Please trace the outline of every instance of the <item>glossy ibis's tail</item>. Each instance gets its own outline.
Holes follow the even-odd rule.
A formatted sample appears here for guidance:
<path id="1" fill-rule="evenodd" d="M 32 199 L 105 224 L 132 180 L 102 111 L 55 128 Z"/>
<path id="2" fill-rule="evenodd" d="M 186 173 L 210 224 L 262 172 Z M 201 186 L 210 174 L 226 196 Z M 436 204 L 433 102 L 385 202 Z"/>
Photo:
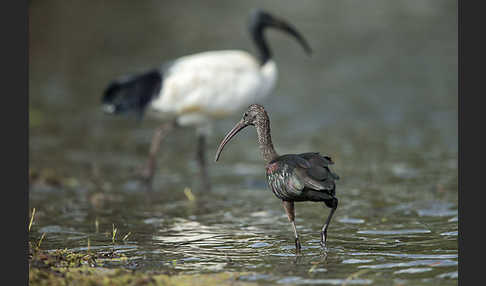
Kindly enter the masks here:
<path id="1" fill-rule="evenodd" d="M 141 116 L 146 108 L 152 100 L 158 96 L 162 87 L 162 73 L 158 70 L 153 70 L 145 73 L 127 77 L 123 79 L 112 81 L 105 90 L 102 99 L 103 109 L 106 113 L 117 114 L 128 112 L 135 112 Z"/>

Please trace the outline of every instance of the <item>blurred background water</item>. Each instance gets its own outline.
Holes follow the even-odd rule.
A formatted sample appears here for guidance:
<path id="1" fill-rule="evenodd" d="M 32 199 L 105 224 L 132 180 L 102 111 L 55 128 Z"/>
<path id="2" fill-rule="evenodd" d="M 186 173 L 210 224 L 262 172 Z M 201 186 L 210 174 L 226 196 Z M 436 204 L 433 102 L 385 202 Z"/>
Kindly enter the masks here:
<path id="1" fill-rule="evenodd" d="M 30 208 L 37 208 L 36 220 L 30 236 L 39 237 L 46 232 L 44 247 L 82 249 L 90 237 L 92 247 L 102 249 L 110 245 L 112 239 L 104 234 L 115 224 L 122 234 L 130 232 L 129 238 L 117 247 L 129 257 L 129 267 L 142 270 L 177 271 L 191 273 L 227 271 L 250 272 L 244 279 L 264 283 L 293 284 L 338 284 L 413 285 L 457 284 L 458 104 L 457 1 L 87 1 L 44 1 L 30 1 L 29 14 L 29 133 Z M 267 188 L 264 171 L 253 130 L 246 130 L 227 146 L 222 160 L 215 164 L 211 160 L 219 141 L 242 115 L 238 114 L 217 123 L 207 149 L 213 191 L 209 192 L 199 189 L 194 147 L 194 130 L 179 130 L 163 142 L 158 158 L 159 164 L 152 193 L 144 193 L 132 170 L 145 162 L 152 134 L 159 121 L 148 116 L 139 122 L 129 117 L 111 117 L 102 113 L 100 103 L 103 88 L 115 77 L 156 67 L 170 59 L 206 50 L 239 49 L 256 52 L 247 29 L 249 11 L 259 7 L 288 20 L 306 37 L 315 53 L 308 58 L 296 42 L 275 30 L 266 34 L 280 70 L 275 92 L 263 102 L 271 118 L 273 142 L 280 154 L 316 151 L 331 156 L 336 163 L 333 168 L 342 178 L 337 184 L 337 195 L 341 202 L 329 229 L 329 251 L 325 259 L 319 251 L 319 230 L 329 211 L 318 203 L 298 203 L 296 223 L 303 242 L 303 257 L 295 258 L 291 228 L 280 203 Z M 184 188 L 191 188 L 196 200 L 192 201 L 185 195 Z M 356 279 L 346 281 L 355 272 Z"/>

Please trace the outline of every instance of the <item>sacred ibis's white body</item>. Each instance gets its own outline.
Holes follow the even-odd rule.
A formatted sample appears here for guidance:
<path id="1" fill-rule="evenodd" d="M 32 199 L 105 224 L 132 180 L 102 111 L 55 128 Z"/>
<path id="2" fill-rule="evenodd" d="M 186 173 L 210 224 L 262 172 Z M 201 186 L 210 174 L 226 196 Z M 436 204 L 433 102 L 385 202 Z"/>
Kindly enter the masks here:
<path id="1" fill-rule="evenodd" d="M 163 87 L 158 95 L 150 104 L 151 109 L 175 115 L 179 124 L 183 126 L 191 125 L 199 127 L 201 131 L 208 130 L 206 125 L 210 125 L 212 120 L 221 118 L 237 112 L 255 102 L 259 102 L 273 90 L 277 76 L 277 69 L 274 60 L 269 60 L 262 66 L 255 57 L 245 51 L 233 50 L 226 51 L 210 51 L 182 57 L 173 62 L 163 73 Z"/>

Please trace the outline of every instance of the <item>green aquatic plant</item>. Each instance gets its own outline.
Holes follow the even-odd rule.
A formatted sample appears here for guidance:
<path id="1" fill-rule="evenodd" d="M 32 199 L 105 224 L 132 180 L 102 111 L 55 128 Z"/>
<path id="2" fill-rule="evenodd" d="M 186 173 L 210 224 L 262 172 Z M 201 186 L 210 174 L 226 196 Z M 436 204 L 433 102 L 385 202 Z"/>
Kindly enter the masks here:
<path id="1" fill-rule="evenodd" d="M 127 240 L 131 233 L 132 232 L 128 232 L 122 239 L 124 241 L 126 241 Z"/>
<path id="2" fill-rule="evenodd" d="M 30 220 L 28 227 L 28 231 L 30 232 L 34 219 L 36 209 L 34 208 L 33 208 Z"/>
<path id="3" fill-rule="evenodd" d="M 112 243 L 114 247 L 116 234 L 117 232 L 117 227 L 116 229 L 114 224 L 112 224 Z"/>
<path id="4" fill-rule="evenodd" d="M 186 188 L 183 189 L 184 193 L 188 200 L 192 202 L 196 200 L 196 198 L 192 192 L 191 188 L 186 187 Z"/>

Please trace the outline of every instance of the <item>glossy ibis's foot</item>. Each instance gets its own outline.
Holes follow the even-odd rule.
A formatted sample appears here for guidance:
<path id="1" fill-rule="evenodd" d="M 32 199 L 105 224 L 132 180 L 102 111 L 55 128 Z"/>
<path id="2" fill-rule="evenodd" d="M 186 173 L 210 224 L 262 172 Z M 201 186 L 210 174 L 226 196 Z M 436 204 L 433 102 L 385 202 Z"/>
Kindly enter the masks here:
<path id="1" fill-rule="evenodd" d="M 320 244 L 323 249 L 327 248 L 326 247 L 327 235 L 327 223 L 323 228 L 321 232 L 321 239 Z"/>
<path id="2" fill-rule="evenodd" d="M 328 227 L 332 217 L 337 208 L 338 204 L 338 200 L 337 198 L 333 198 L 332 200 L 325 201 L 326 206 L 331 207 L 331 211 L 329 215 L 326 220 L 321 232 L 321 245 L 324 250 L 326 248 L 327 232 Z"/>
<path id="3" fill-rule="evenodd" d="M 300 253 L 301 249 L 301 244 L 299 239 L 298 237 L 296 238 L 295 239 L 296 252 Z"/>
<path id="4" fill-rule="evenodd" d="M 320 243 L 322 249 L 326 249 L 326 241 L 325 240 L 321 240 Z"/>

